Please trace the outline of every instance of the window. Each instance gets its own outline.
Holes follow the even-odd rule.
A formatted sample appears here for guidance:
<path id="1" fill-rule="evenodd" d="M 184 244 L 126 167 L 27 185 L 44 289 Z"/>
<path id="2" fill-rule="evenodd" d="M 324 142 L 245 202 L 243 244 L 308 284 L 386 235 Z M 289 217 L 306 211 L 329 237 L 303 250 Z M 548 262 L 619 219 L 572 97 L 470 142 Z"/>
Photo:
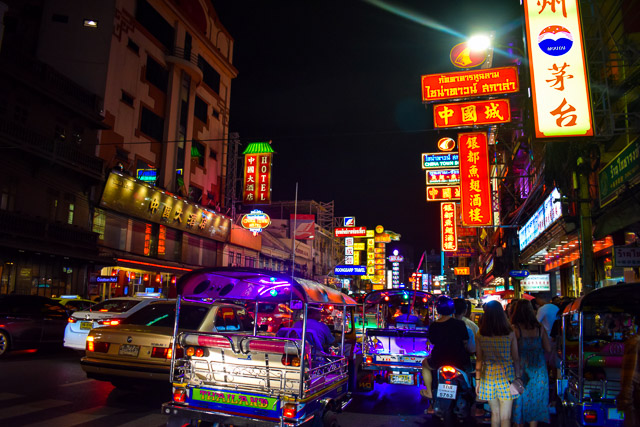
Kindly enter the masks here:
<path id="1" fill-rule="evenodd" d="M 252 268 L 255 266 L 255 259 L 252 257 L 246 256 L 245 259 L 245 267 Z"/>
<path id="2" fill-rule="evenodd" d="M 242 255 L 241 253 L 237 253 L 236 256 L 236 266 L 241 266 L 242 264 Z"/>
<path id="3" fill-rule="evenodd" d="M 236 315 L 239 321 L 240 325 L 240 330 L 244 332 L 252 332 L 254 323 L 253 319 L 249 313 L 244 309 L 236 309 Z"/>
<path id="4" fill-rule="evenodd" d="M 149 56 L 148 55 L 147 61 L 145 77 L 147 81 L 165 93 L 167 92 L 168 78 L 168 71 L 159 63 Z"/>
<path id="5" fill-rule="evenodd" d="M 219 120 L 219 113 L 216 109 L 215 107 L 213 108 L 212 109 L 212 116 L 217 119 Z"/>
<path id="6" fill-rule="evenodd" d="M 122 89 L 121 97 L 121 101 L 126 104 L 130 106 L 133 106 L 134 102 L 134 97 L 130 95 L 123 90 Z"/>
<path id="7" fill-rule="evenodd" d="M 128 38 L 127 47 L 135 53 L 138 54 L 139 52 L 139 45 L 134 42 L 131 38 Z"/>
<path id="8" fill-rule="evenodd" d="M 70 203 L 69 206 L 68 210 L 68 214 L 67 223 L 72 225 L 73 223 L 75 209 L 75 205 L 72 203 Z"/>
<path id="9" fill-rule="evenodd" d="M 203 100 L 199 97 L 197 96 L 195 97 L 194 112 L 194 116 L 204 123 L 206 124 L 208 115 L 207 113 L 208 111 L 208 104 Z"/>
<path id="10" fill-rule="evenodd" d="M 52 19 L 53 22 L 64 23 L 68 23 L 68 17 L 67 15 L 57 14 L 53 14 L 51 19 Z"/>
<path id="11" fill-rule="evenodd" d="M 217 332 L 240 331 L 241 328 L 233 307 L 220 307 L 216 313 L 215 322 L 215 327 Z"/>
<path id="12" fill-rule="evenodd" d="M 127 324 L 151 326 L 166 327 L 173 328 L 175 319 L 175 304 L 171 303 L 152 303 L 134 313 L 122 321 L 122 324 Z M 210 308 L 202 306 L 187 304 L 183 304 L 180 308 L 179 324 L 181 328 L 193 330 L 198 330 Z M 95 306 L 91 309 L 95 312 Z"/>
<path id="13" fill-rule="evenodd" d="M 137 4 L 135 17 L 138 22 L 153 36 L 164 46 L 169 50 L 173 50 L 174 36 L 174 28 L 145 0 L 138 0 Z"/>
<path id="14" fill-rule="evenodd" d="M 158 141 L 163 141 L 164 129 L 164 119 L 143 106 L 142 109 L 141 114 L 140 131 L 146 135 Z"/>
<path id="15" fill-rule="evenodd" d="M 228 257 L 228 266 L 233 266 L 234 264 L 234 252 L 230 251 Z"/>
<path id="16" fill-rule="evenodd" d="M 205 153 L 206 149 L 205 145 L 196 140 L 193 140 L 192 143 L 191 155 L 192 159 L 197 158 L 197 164 L 202 167 L 206 166 L 205 165 Z"/>
<path id="17" fill-rule="evenodd" d="M 210 149 L 209 153 L 209 157 L 214 160 L 217 160 L 217 152 L 215 150 L 211 149 Z"/>
<path id="18" fill-rule="evenodd" d="M 219 91 L 220 81 L 220 74 L 200 55 L 198 55 L 198 66 L 203 73 L 203 79 L 204 83 L 216 93 L 220 92 Z"/>
<path id="19" fill-rule="evenodd" d="M 0 185 L 0 210 L 11 211 L 15 210 L 15 203 L 17 192 L 17 186 L 15 182 L 2 182 Z"/>

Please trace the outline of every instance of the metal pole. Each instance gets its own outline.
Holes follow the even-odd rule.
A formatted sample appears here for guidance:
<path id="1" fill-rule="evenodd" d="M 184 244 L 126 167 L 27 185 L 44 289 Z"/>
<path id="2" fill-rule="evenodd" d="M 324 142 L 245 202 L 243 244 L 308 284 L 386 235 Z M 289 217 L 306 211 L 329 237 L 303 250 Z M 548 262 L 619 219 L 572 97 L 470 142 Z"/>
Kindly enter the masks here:
<path id="1" fill-rule="evenodd" d="M 306 338 L 308 311 L 308 305 L 305 301 L 303 311 L 303 319 L 302 342 L 302 348 L 301 361 L 300 365 L 301 369 L 300 376 L 300 382 L 299 395 L 301 400 L 304 395 L 304 382 L 306 346 Z"/>
<path id="2" fill-rule="evenodd" d="M 583 170 L 578 172 L 579 176 L 579 201 L 580 228 L 581 240 L 582 294 L 586 293 L 595 288 L 594 283 L 594 263 L 592 227 L 591 210 L 590 206 L 591 202 L 589 191 L 588 173 Z M 581 157 L 577 162 L 579 168 L 587 168 L 588 165 L 581 164 L 586 161 Z"/>
<path id="3" fill-rule="evenodd" d="M 584 399 L 583 393 L 584 377 L 583 379 L 584 367 L 583 365 L 584 361 L 584 356 L 583 352 L 584 344 L 584 340 L 583 336 L 584 330 L 583 326 L 584 316 L 582 310 L 579 314 L 579 370 L 578 374 L 579 376 L 578 380 L 579 386 L 578 394 L 581 403 Z"/>
<path id="4" fill-rule="evenodd" d="M 172 343 L 172 349 L 171 366 L 169 379 L 171 383 L 173 380 L 175 364 L 176 352 L 176 344 L 178 331 L 178 327 L 180 311 L 181 296 L 177 294 L 175 316 L 174 323 L 174 327 Z"/>
<path id="5" fill-rule="evenodd" d="M 342 328 L 341 347 L 341 356 L 344 356 L 344 350 L 345 334 L 346 326 L 347 310 L 347 306 L 343 304 L 343 323 Z"/>
<path id="6" fill-rule="evenodd" d="M 291 238 L 292 260 L 292 267 L 291 276 L 294 280 L 295 270 L 295 234 L 297 226 L 297 209 L 298 187 L 298 182 L 296 182 L 295 198 L 294 207 L 294 224 L 291 230 Z M 305 322 L 306 324 L 306 317 Z"/>
<path id="7" fill-rule="evenodd" d="M 257 330 L 258 326 L 257 322 L 258 316 L 258 311 L 259 303 L 257 299 L 256 300 L 255 304 L 254 319 L 254 324 L 253 335 L 256 336 L 257 336 Z"/>

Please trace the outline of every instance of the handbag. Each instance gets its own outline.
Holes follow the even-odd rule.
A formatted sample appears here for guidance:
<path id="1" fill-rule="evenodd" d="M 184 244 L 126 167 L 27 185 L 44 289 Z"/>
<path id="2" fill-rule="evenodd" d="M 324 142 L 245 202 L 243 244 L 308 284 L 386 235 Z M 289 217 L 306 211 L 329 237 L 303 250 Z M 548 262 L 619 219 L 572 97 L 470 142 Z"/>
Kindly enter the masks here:
<path id="1" fill-rule="evenodd" d="M 523 382 L 522 379 L 517 378 L 511 382 L 509 390 L 511 395 L 514 396 L 518 396 L 523 394 L 525 390 L 525 387 Z"/>

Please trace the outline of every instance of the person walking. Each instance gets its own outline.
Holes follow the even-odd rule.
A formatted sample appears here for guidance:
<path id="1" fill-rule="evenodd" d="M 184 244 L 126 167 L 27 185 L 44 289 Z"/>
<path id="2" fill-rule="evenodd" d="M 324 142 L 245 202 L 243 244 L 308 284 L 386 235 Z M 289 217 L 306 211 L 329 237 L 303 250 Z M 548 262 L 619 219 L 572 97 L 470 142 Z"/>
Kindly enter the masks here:
<path id="1" fill-rule="evenodd" d="M 522 299 L 516 302 L 513 308 L 511 322 L 515 330 L 518 346 L 522 375 L 525 385 L 524 393 L 514 400 L 513 407 L 512 421 L 521 427 L 526 422 L 531 427 L 536 427 L 539 422 L 549 423 L 550 418 L 548 409 L 549 399 L 549 380 L 545 355 L 551 351 L 551 345 L 547 333 L 537 320 L 531 304 L 528 300 Z"/>
<path id="2" fill-rule="evenodd" d="M 618 409 L 624 413 L 624 426 L 628 427 L 640 425 L 640 332 L 640 315 L 636 315 L 635 320 L 635 325 L 636 329 L 635 334 L 631 335 L 624 343 L 624 353 L 622 362 L 621 379 L 621 390 L 616 400 Z"/>
<path id="3" fill-rule="evenodd" d="M 478 400 L 488 401 L 491 409 L 491 427 L 509 427 L 511 423 L 512 404 L 515 397 L 510 394 L 510 384 L 516 378 L 520 378 L 520 364 L 516 337 L 503 309 L 501 304 L 497 301 L 490 301 L 484 305 L 484 312 L 480 324 L 479 332 L 476 338 L 476 394 Z"/>

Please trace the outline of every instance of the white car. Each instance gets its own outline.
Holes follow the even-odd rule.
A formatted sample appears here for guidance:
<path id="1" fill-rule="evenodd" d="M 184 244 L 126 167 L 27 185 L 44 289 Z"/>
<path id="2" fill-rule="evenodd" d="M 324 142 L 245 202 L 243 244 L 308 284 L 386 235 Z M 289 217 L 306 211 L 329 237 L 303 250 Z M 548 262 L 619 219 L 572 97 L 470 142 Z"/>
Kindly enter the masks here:
<path id="1" fill-rule="evenodd" d="M 159 301 L 158 297 L 143 297 L 136 296 L 132 297 L 120 297 L 108 299 L 95 305 L 88 311 L 76 311 L 69 317 L 67 325 L 65 329 L 63 346 L 81 351 L 85 351 L 86 339 L 91 329 L 107 326 L 118 325 L 125 318 L 138 311 L 153 301 Z"/>

